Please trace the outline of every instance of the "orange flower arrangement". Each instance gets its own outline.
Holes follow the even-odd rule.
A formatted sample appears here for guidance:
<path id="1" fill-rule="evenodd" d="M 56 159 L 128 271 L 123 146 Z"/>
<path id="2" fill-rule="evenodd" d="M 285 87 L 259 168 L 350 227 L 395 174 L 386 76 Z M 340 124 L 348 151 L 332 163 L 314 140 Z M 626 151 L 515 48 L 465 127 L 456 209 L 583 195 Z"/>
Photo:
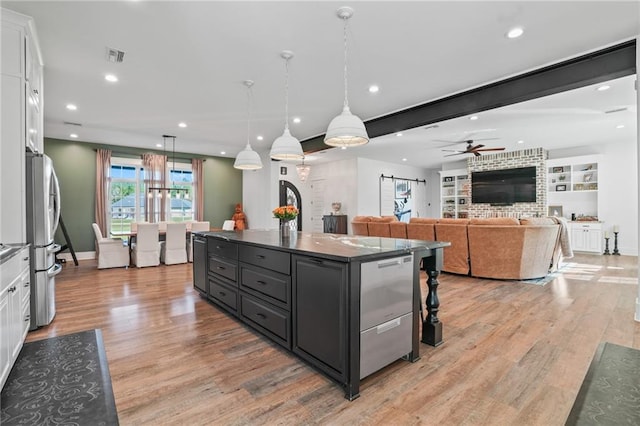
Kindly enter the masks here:
<path id="1" fill-rule="evenodd" d="M 276 208 L 272 211 L 275 218 L 282 220 L 291 220 L 296 218 L 299 214 L 299 210 L 295 206 L 291 205 L 281 206 Z"/>

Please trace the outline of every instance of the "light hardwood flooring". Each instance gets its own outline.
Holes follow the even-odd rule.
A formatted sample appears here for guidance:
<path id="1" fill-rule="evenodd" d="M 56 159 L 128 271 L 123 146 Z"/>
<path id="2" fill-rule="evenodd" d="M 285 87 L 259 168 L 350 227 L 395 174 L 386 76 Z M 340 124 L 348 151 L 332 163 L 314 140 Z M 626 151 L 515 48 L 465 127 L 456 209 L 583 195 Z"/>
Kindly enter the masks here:
<path id="1" fill-rule="evenodd" d="M 637 257 L 577 255 L 554 281 L 542 286 L 441 274 L 439 292 L 445 344 L 436 348 L 421 344 L 421 360 L 412 364 L 401 360 L 362 381 L 360 398 L 352 402 L 345 400 L 341 388 L 298 359 L 199 297 L 192 287 L 192 264 L 97 271 L 95 261 L 81 261 L 78 267 L 68 262 L 57 279 L 57 315 L 52 324 L 28 334 L 28 341 L 95 328 L 102 328 L 120 423 L 126 425 L 364 424 L 369 425 L 564 425 L 598 343 L 605 341 L 640 349 L 640 323 L 633 321 L 638 276 Z"/>

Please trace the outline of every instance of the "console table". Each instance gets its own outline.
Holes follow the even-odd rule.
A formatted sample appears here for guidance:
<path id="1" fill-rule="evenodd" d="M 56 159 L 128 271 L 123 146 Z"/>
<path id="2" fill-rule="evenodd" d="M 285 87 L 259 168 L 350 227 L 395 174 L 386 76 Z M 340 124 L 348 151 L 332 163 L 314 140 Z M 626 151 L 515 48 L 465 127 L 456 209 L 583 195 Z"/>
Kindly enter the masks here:
<path id="1" fill-rule="evenodd" d="M 194 232 L 194 260 L 193 265 L 194 287 L 204 298 L 293 353 L 342 386 L 349 401 L 358 398 L 361 379 L 400 358 L 413 362 L 419 359 L 419 338 L 421 297 L 419 277 L 421 261 L 428 275 L 427 317 L 423 322 L 422 342 L 436 346 L 442 342 L 442 325 L 438 319 L 437 277 L 442 264 L 443 249 L 451 243 L 361 236 L 344 236 L 298 232 L 285 239 L 276 231 L 244 230 L 245 231 Z"/>
<path id="2" fill-rule="evenodd" d="M 347 234 L 347 215 L 324 215 L 322 219 L 323 221 L 323 233 L 343 234 Z"/>

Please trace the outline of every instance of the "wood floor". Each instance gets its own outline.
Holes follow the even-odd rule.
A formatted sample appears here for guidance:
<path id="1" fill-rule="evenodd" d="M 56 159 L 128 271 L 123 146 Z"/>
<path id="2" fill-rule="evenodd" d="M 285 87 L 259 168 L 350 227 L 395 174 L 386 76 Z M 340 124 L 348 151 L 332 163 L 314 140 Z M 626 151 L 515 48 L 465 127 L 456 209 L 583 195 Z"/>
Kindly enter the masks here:
<path id="1" fill-rule="evenodd" d="M 442 273 L 439 290 L 445 343 L 436 349 L 421 343 L 421 360 L 413 364 L 401 360 L 363 381 L 360 398 L 349 403 L 338 386 L 296 358 L 200 298 L 192 288 L 191 264 L 140 269 L 97 270 L 95 261 L 81 261 L 78 267 L 68 262 L 57 279 L 57 316 L 51 325 L 28 334 L 28 341 L 95 328 L 102 328 L 119 418 L 122 425 L 364 424 L 369 425 L 564 425 L 598 343 L 607 341 L 640 349 L 640 324 L 633 320 L 638 276 L 637 257 L 579 255 L 570 260 L 562 275 L 544 286 L 476 279 Z"/>

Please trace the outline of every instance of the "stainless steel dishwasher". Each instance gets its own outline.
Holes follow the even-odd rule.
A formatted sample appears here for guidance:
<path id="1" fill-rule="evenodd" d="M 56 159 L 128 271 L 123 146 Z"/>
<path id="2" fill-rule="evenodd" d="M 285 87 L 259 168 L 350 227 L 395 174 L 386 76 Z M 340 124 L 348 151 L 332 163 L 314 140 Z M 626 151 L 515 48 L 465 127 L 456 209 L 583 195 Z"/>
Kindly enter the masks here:
<path id="1" fill-rule="evenodd" d="M 365 263 L 361 265 L 360 375 L 361 379 L 398 359 L 412 352 L 412 311 L 413 289 L 413 256 L 402 256 L 394 258 Z"/>

